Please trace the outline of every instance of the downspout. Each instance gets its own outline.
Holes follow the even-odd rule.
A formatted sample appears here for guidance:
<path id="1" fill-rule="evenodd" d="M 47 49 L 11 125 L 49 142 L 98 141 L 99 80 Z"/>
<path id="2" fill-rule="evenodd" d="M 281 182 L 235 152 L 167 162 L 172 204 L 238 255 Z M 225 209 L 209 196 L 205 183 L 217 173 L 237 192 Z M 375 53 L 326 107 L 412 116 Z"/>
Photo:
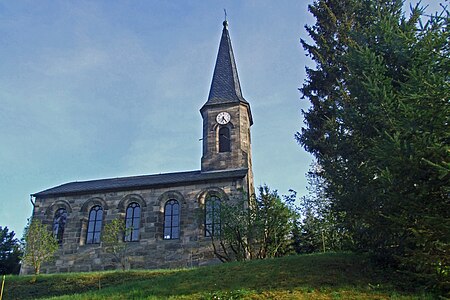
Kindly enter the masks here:
<path id="1" fill-rule="evenodd" d="M 33 196 L 34 195 L 30 194 L 30 201 L 33 206 L 33 209 L 31 219 L 33 218 L 35 211 L 36 204 L 36 200 L 35 198 L 33 202 Z"/>

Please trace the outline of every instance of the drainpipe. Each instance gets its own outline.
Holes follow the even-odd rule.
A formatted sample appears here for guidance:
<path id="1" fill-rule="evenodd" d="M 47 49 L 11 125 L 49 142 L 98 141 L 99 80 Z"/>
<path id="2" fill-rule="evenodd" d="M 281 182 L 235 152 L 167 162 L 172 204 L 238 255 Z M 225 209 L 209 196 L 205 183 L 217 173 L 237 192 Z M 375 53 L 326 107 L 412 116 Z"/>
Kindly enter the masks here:
<path id="1" fill-rule="evenodd" d="M 35 210 L 36 204 L 36 200 L 35 198 L 33 202 L 33 195 L 30 195 L 30 201 L 33 206 L 33 209 L 31 219 L 34 217 Z"/>

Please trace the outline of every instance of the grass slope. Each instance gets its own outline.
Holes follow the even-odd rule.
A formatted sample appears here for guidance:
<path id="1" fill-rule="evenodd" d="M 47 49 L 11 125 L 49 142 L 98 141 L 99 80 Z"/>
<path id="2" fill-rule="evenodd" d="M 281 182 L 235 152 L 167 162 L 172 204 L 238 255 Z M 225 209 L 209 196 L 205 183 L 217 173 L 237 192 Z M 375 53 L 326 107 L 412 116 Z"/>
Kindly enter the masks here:
<path id="1" fill-rule="evenodd" d="M 391 274 L 374 269 L 365 257 L 349 253 L 328 253 L 285 257 L 276 259 L 224 264 L 190 269 L 149 271 L 145 270 L 62 274 L 40 275 L 34 283 L 32 276 L 8 276 L 5 283 L 4 299 L 173 299 L 422 299 L 433 298 L 423 294 L 403 293 L 396 289 L 392 283 L 397 279 Z"/>

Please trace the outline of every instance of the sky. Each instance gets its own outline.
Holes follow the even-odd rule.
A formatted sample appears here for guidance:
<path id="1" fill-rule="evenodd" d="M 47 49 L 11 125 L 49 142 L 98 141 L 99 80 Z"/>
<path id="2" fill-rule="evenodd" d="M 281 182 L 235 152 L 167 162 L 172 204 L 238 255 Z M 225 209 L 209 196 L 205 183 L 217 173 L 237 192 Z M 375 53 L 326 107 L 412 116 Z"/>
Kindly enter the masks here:
<path id="1" fill-rule="evenodd" d="M 122 1 L 100 0 L 96 1 L 0 0 L 0 226 L 10 228 L 20 238 L 32 210 L 29 195 L 67 182 L 106 178 L 196 170 L 200 170 L 202 121 L 199 111 L 208 96 L 226 8 L 229 30 L 244 98 L 250 103 L 254 121 L 251 129 L 253 168 L 256 185 L 266 184 L 283 196 L 292 188 L 301 196 L 307 193 L 306 173 L 312 162 L 312 157 L 295 140 L 294 136 L 304 123 L 300 110 L 309 108 L 309 102 L 300 99 L 299 89 L 305 79 L 305 66 L 313 66 L 299 43 L 300 38 L 308 39 L 303 25 L 315 23 L 306 6 L 313 1 L 300 0 L 196 1 L 192 0 L 156 1 Z M 438 10 L 438 1 L 427 0 L 421 3 L 430 4 L 429 11 Z"/>

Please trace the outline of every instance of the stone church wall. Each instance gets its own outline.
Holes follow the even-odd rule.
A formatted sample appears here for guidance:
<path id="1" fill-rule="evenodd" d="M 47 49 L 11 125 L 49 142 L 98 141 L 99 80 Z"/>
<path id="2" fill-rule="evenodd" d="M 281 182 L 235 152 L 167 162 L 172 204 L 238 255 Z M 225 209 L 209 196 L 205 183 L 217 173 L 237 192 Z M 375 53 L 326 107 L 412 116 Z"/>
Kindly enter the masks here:
<path id="1" fill-rule="evenodd" d="M 204 227 L 204 202 L 208 194 L 219 196 L 222 201 L 232 201 L 243 197 L 242 190 L 246 189 L 246 177 L 236 180 L 224 180 L 212 183 L 192 184 L 186 184 L 148 189 L 66 196 L 41 199 L 36 199 L 33 217 L 41 220 L 51 228 L 55 212 L 60 208 L 65 208 L 68 212 L 63 241 L 52 262 L 43 264 L 41 273 L 76 272 L 107 270 L 119 268 L 118 264 L 114 262 L 111 254 L 105 252 L 101 244 L 85 244 L 89 210 L 96 205 L 101 205 L 103 209 L 103 217 L 102 228 L 109 222 L 118 217 L 125 219 L 125 212 L 129 203 L 136 202 L 140 204 L 141 210 L 140 238 L 138 242 L 129 242 L 129 268 L 134 269 L 175 268 L 196 266 L 218 262 L 213 253 L 210 238 L 205 236 Z M 164 206 L 169 199 L 176 199 L 180 205 L 180 239 L 167 240 L 163 239 Z M 33 270 L 24 266 L 21 273 L 28 274 Z"/>

